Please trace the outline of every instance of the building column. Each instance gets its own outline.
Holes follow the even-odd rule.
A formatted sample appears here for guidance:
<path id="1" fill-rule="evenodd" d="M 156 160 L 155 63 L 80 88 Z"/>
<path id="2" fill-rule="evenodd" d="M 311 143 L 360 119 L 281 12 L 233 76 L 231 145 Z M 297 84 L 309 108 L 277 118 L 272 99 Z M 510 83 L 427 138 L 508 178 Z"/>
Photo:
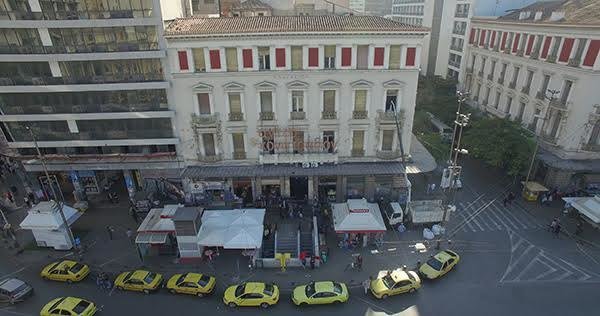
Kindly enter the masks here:
<path id="1" fill-rule="evenodd" d="M 346 196 L 347 182 L 347 178 L 344 176 L 337 176 L 336 191 L 336 202 L 340 203 L 344 201 Z"/>
<path id="2" fill-rule="evenodd" d="M 310 176 L 306 178 L 308 178 L 308 182 L 307 187 L 308 185 L 307 192 L 308 199 L 310 202 L 313 198 L 315 193 L 314 186 L 314 180 L 312 176 Z"/>
<path id="3" fill-rule="evenodd" d="M 135 181 L 134 183 L 133 176 L 131 170 L 123 170 L 123 173 L 125 181 L 127 191 L 129 195 L 129 198 L 133 200 L 135 198 L 136 190 Z"/>
<path id="4" fill-rule="evenodd" d="M 290 178 L 288 177 L 280 177 L 280 183 L 281 193 L 282 197 L 289 198 L 290 196 Z"/>
<path id="5" fill-rule="evenodd" d="M 252 178 L 251 180 L 252 192 L 253 198 L 253 202 L 256 202 L 257 198 L 262 194 L 262 191 L 261 178 Z"/>
<path id="6" fill-rule="evenodd" d="M 369 202 L 373 202 L 374 200 L 375 186 L 375 177 L 373 176 L 366 176 L 365 179 L 365 194 L 366 198 Z"/>

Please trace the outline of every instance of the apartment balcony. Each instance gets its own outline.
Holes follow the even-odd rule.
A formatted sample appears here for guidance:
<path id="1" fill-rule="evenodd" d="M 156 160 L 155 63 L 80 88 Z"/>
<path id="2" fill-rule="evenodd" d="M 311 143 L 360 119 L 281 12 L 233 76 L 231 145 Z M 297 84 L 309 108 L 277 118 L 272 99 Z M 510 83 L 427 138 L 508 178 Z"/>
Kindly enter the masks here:
<path id="1" fill-rule="evenodd" d="M 460 68 L 460 63 L 452 60 L 451 60 L 447 63 L 451 66 L 458 68 Z"/>
<path id="2" fill-rule="evenodd" d="M 354 157 L 364 157 L 365 153 L 364 149 L 352 149 L 351 152 L 351 156 Z"/>
<path id="3" fill-rule="evenodd" d="M 579 59 L 572 58 L 568 61 L 567 65 L 573 67 L 579 67 L 581 63 L 581 60 Z"/>
<path id="4" fill-rule="evenodd" d="M 368 119 L 368 111 L 353 111 L 352 114 L 352 118 L 355 119 Z"/>
<path id="5" fill-rule="evenodd" d="M 337 112 L 335 111 L 323 111 L 322 113 L 322 117 L 320 117 L 324 120 L 333 120 L 337 119 Z"/>
<path id="6" fill-rule="evenodd" d="M 202 114 L 198 115 L 196 114 L 192 114 L 192 126 L 198 128 L 214 125 L 216 125 L 219 119 L 219 114 L 217 113 L 213 113 L 215 114 Z"/>
<path id="7" fill-rule="evenodd" d="M 402 110 L 397 111 L 399 112 L 390 111 L 386 111 L 378 110 L 377 113 L 377 119 L 380 121 L 384 122 L 395 123 L 396 117 L 397 114 L 399 120 L 401 124 L 404 118 L 404 111 Z"/>
<path id="8" fill-rule="evenodd" d="M 460 35 L 465 35 L 466 29 L 453 29 L 453 34 Z"/>
<path id="9" fill-rule="evenodd" d="M 493 76 L 494 78 L 493 73 L 489 73 L 491 74 L 488 74 L 487 78 L 489 81 L 493 81 Z"/>
<path id="10" fill-rule="evenodd" d="M 549 55 L 546 60 L 547 62 L 552 63 L 556 63 L 557 57 L 556 55 Z"/>
<path id="11" fill-rule="evenodd" d="M 244 114 L 240 112 L 232 112 L 228 114 L 229 121 L 243 121 L 244 119 Z"/>
<path id="12" fill-rule="evenodd" d="M 463 52 L 463 47 L 461 46 L 455 45 L 451 45 L 450 47 L 450 51 L 451 50 L 459 52 Z"/>
<path id="13" fill-rule="evenodd" d="M 506 48 L 502 51 L 506 54 L 510 54 L 511 52 L 511 51 L 510 47 L 504 47 Z"/>
<path id="14" fill-rule="evenodd" d="M 495 45 L 493 48 L 494 53 L 495 52 L 499 52 L 500 50 L 500 49 L 499 45 Z"/>
<path id="15" fill-rule="evenodd" d="M 510 83 L 509 84 L 509 88 L 511 89 L 515 89 L 516 87 L 516 82 L 512 82 Z"/>
<path id="16" fill-rule="evenodd" d="M 239 151 L 237 152 L 233 152 L 233 159 L 236 160 L 245 160 L 247 156 L 245 151 Z"/>
<path id="17" fill-rule="evenodd" d="M 0 46 L 0 54 L 65 54 L 88 53 L 124 52 L 160 50 L 157 42 L 140 42 L 136 41 L 134 42 L 123 42 L 116 44 L 109 44 L 82 46 L 63 46 L 59 45 L 49 46 Z"/>
<path id="18" fill-rule="evenodd" d="M 549 102 L 549 106 L 556 109 L 563 111 L 565 111 L 570 107 L 571 103 L 571 102 L 558 99 L 554 99 Z"/>
<path id="19" fill-rule="evenodd" d="M 524 56 L 524 51 L 523 49 L 519 49 L 516 54 L 517 56 L 522 57 Z"/>
<path id="20" fill-rule="evenodd" d="M 400 151 L 398 150 L 391 151 L 383 150 L 377 150 L 376 153 L 376 157 L 380 159 L 387 160 L 391 160 L 396 159 L 401 157 Z"/>
<path id="21" fill-rule="evenodd" d="M 62 10 L 43 10 L 43 12 L 30 12 L 26 10 L 4 11 L 0 13 L 1 18 L 11 20 L 77 20 L 104 19 L 135 18 L 152 17 L 152 8 L 142 9 L 116 10 L 106 11 L 108 10 L 69 10 L 66 8 L 76 8 L 74 7 L 62 5 Z M 72 5 L 77 5 L 77 3 L 73 1 Z"/>
<path id="22" fill-rule="evenodd" d="M 334 151 L 330 153 L 329 152 L 301 153 L 276 153 L 272 154 L 267 152 L 261 153 L 259 156 L 259 164 L 303 164 L 315 162 L 324 163 L 338 163 L 338 153 Z"/>
<path id="23" fill-rule="evenodd" d="M 302 120 L 306 119 L 306 112 L 290 112 L 290 119 L 293 120 Z"/>
<path id="24" fill-rule="evenodd" d="M 540 139 L 545 143 L 549 145 L 556 145 L 558 141 L 558 135 L 552 135 L 547 133 L 541 132 L 540 135 Z"/>
<path id="25" fill-rule="evenodd" d="M 145 74 L 125 75 L 122 74 L 116 75 L 64 77 L 42 76 L 20 76 L 0 77 L 0 86 L 19 86 L 42 85 L 52 85 L 75 84 L 93 84 L 116 83 L 132 83 L 143 82 L 164 81 L 164 76 L 160 73 L 149 73 Z"/>
<path id="26" fill-rule="evenodd" d="M 457 11 L 455 14 L 455 17 L 458 18 L 467 18 L 468 16 L 468 12 L 461 12 Z"/>
<path id="27" fill-rule="evenodd" d="M 536 50 L 532 52 L 530 56 L 530 58 L 535 60 L 539 59 L 539 50 Z"/>
<path id="28" fill-rule="evenodd" d="M 484 43 L 483 48 L 485 49 L 489 49 L 489 44 L 488 43 Z"/>
<path id="29" fill-rule="evenodd" d="M 502 73 L 501 76 L 498 78 L 497 83 L 501 85 L 505 84 L 504 83 L 504 76 Z"/>
<path id="30" fill-rule="evenodd" d="M 523 88 L 522 86 L 521 92 L 525 94 L 529 94 L 530 90 L 530 86 L 524 86 Z"/>
<path id="31" fill-rule="evenodd" d="M 224 160 L 223 159 L 223 155 L 221 154 L 217 154 L 213 155 L 203 155 L 198 157 L 198 159 L 200 162 L 209 163 L 213 163 Z"/>
<path id="32" fill-rule="evenodd" d="M 600 152 L 600 145 L 596 144 L 587 144 L 583 146 L 582 145 L 582 149 L 588 151 L 596 152 Z"/>
<path id="33" fill-rule="evenodd" d="M 536 99 L 544 101 L 545 99 L 546 101 L 545 93 L 542 91 L 538 91 L 535 96 L 536 98 Z"/>
<path id="34" fill-rule="evenodd" d="M 261 122 L 262 121 L 270 121 L 274 120 L 274 112 L 270 111 L 266 111 L 264 112 L 260 112 L 259 114 Z"/>

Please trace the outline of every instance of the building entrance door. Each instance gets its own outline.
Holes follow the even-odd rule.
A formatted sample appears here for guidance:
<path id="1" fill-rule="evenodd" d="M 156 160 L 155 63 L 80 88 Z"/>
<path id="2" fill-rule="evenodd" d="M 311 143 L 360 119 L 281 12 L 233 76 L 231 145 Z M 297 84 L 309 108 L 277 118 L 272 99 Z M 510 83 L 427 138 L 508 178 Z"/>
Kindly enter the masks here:
<path id="1" fill-rule="evenodd" d="M 308 177 L 290 177 L 290 195 L 292 199 L 299 200 L 303 200 L 308 194 Z"/>

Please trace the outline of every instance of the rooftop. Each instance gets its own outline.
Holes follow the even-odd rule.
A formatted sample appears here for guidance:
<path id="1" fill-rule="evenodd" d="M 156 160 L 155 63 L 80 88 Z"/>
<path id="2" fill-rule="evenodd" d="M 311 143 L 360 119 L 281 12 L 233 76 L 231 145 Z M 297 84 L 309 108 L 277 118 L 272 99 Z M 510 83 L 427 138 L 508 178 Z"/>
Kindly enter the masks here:
<path id="1" fill-rule="evenodd" d="M 191 35 L 196 36 L 227 35 L 261 33 L 322 33 L 337 32 L 360 33 L 419 32 L 428 32 L 427 28 L 415 26 L 376 16 L 346 16 L 322 15 L 320 16 L 266 16 L 244 17 L 210 18 L 204 18 L 196 17 L 176 19 L 167 26 L 165 33 L 167 37 Z"/>
<path id="2" fill-rule="evenodd" d="M 519 9 L 512 10 L 508 13 L 492 21 L 509 22 L 513 21 L 521 23 L 540 23 L 590 25 L 600 25 L 600 0 L 560 0 L 558 1 L 539 1 Z M 476 19 L 480 21 L 483 19 Z"/>
<path id="3" fill-rule="evenodd" d="M 259 0 L 248 0 L 237 4 L 236 4 L 232 6 L 232 10 L 262 10 L 260 9 L 266 10 L 270 10 L 273 8 Z"/>

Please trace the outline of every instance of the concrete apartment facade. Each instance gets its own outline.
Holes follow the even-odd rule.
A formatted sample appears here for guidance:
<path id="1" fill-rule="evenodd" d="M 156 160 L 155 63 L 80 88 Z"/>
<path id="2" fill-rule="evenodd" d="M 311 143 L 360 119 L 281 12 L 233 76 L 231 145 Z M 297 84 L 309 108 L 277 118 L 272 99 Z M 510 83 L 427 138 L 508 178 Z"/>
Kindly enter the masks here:
<path id="1" fill-rule="evenodd" d="M 265 192 L 280 192 L 284 196 L 299 198 L 328 195 L 333 191 L 333 200 L 343 201 L 348 197 L 364 196 L 372 199 L 386 191 L 398 195 L 408 188 L 399 162 L 400 152 L 394 116 L 395 109 L 401 120 L 402 142 L 406 155 L 411 145 L 411 135 L 416 93 L 420 52 L 427 29 L 402 24 L 385 18 L 369 16 L 282 16 L 218 19 L 193 18 L 176 20 L 167 27 L 166 34 L 173 92 L 178 109 L 176 119 L 182 143 L 180 152 L 187 166 L 182 179 L 189 186 L 197 182 L 226 182 L 238 196 L 251 194 L 254 198 Z"/>
<path id="2" fill-rule="evenodd" d="M 596 184 L 600 182 L 600 94 L 600 25 L 598 0 L 594 9 L 584 5 L 593 1 L 583 2 L 582 8 L 572 7 L 573 1 L 558 1 L 549 3 L 537 3 L 496 19 L 473 19 L 465 58 L 468 62 L 462 75 L 460 85 L 470 93 L 472 105 L 496 116 L 519 122 L 537 135 L 541 146 L 534 176 L 550 187 L 569 188 Z"/>
<path id="3" fill-rule="evenodd" d="M 71 186 L 91 194 L 101 192 L 102 183 L 109 179 L 124 179 L 130 192 L 142 188 L 145 177 L 152 177 L 151 172 L 178 167 L 176 147 L 179 143 L 173 120 L 175 116 L 174 104 L 169 101 L 168 83 L 164 76 L 167 71 L 166 51 L 159 0 L 134 0 L 130 1 L 106 0 L 73 1 L 45 0 L 2 0 L 0 4 L 0 100 L 0 125 L 8 146 L 22 162 L 27 171 L 40 175 L 42 170 L 28 127 L 34 132 L 42 152 L 46 154 L 48 169 L 63 184 L 66 192 Z"/>
<path id="4" fill-rule="evenodd" d="M 391 18 L 400 22 L 415 25 L 429 27 L 431 31 L 424 44 L 421 59 L 421 74 L 436 75 L 446 78 L 459 79 L 461 68 L 464 63 L 464 52 L 466 45 L 466 36 L 469 27 L 475 1 L 469 0 L 452 0 L 448 1 L 438 0 L 393 0 Z"/>

